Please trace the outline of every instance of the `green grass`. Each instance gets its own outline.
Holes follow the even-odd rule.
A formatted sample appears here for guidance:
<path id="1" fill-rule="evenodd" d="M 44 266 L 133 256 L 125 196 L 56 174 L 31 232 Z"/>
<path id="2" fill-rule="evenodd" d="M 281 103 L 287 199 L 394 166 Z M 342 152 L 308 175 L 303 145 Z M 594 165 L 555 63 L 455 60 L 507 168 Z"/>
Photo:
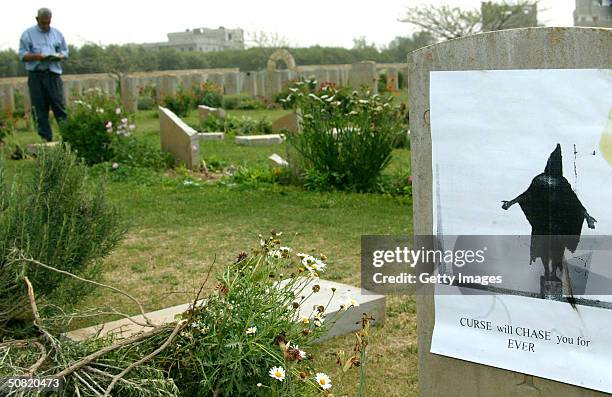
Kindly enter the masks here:
<path id="1" fill-rule="evenodd" d="M 407 234 L 412 232 L 412 209 L 410 199 L 380 195 L 334 192 L 307 192 L 294 187 L 271 185 L 254 186 L 207 184 L 197 187 L 168 184 L 145 186 L 136 179 L 123 182 L 111 182 L 107 184 L 109 198 L 121 211 L 130 226 L 130 233 L 121 244 L 102 264 L 104 282 L 129 292 L 143 303 L 146 310 L 154 310 L 190 301 L 204 279 L 210 265 L 217 271 L 235 259 L 239 252 L 256 247 L 259 233 L 266 235 L 273 229 L 283 232 L 283 243 L 303 252 L 323 253 L 328 256 L 329 269 L 325 278 L 359 286 L 360 236 L 364 234 Z M 413 298 L 389 298 L 386 324 L 372 331 L 367 370 L 367 395 L 392 397 L 416 396 L 418 382 L 415 308 Z M 354 337 L 350 335 L 321 344 L 315 352 L 315 367 L 323 369 L 332 376 L 334 394 L 355 396 L 358 370 L 353 370 L 342 377 L 336 368 L 334 354 L 338 350 L 353 351 Z M 272 152 L 284 155 L 285 145 L 262 147 L 238 147 L 230 140 L 222 142 L 202 142 L 201 152 L 204 159 L 216 158 L 227 163 L 248 165 L 263 164 Z M 111 306 L 128 313 L 135 313 L 137 309 L 122 297 L 107 290 L 95 289 L 85 300 L 76 303 L 77 308 Z M 137 135 L 159 146 L 159 125 L 155 110 L 136 114 Z M 410 169 L 410 155 L 408 150 L 396 150 L 388 172 Z M 272 120 L 285 111 L 240 111 L 237 115 L 267 116 Z M 38 142 L 36 133 L 19 131 L 14 138 L 21 143 Z M 32 161 L 9 162 L 9 169 L 29 167 Z M 197 121 L 197 113 L 191 112 L 186 121 Z M 90 325 L 84 322 L 74 322 L 75 327 Z"/>

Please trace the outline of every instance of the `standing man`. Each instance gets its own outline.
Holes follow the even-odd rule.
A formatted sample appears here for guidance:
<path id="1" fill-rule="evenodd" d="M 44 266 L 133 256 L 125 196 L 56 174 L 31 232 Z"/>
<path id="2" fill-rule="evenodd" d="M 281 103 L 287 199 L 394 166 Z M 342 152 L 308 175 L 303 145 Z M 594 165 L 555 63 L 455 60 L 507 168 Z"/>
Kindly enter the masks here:
<path id="1" fill-rule="evenodd" d="M 68 49 L 65 39 L 60 31 L 50 26 L 52 14 L 48 8 L 40 8 L 37 13 L 37 25 L 29 28 L 22 35 L 20 40 L 19 53 L 20 60 L 25 62 L 25 67 L 28 73 L 28 86 L 38 131 L 41 138 L 48 142 L 52 141 L 52 132 L 49 120 L 49 109 L 53 110 L 54 116 L 61 124 L 67 119 L 63 89 L 63 83 L 61 78 L 62 70 L 60 62 L 68 57 Z"/>

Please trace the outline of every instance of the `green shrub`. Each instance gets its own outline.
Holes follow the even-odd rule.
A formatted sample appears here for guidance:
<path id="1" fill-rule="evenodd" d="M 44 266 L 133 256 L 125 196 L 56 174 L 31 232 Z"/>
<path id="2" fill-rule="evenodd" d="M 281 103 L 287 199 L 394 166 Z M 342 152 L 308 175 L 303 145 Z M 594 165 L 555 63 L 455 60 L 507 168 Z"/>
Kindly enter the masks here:
<path id="1" fill-rule="evenodd" d="M 90 165 L 97 163 L 111 160 L 113 156 L 111 144 L 114 139 L 120 136 L 129 135 L 134 126 L 129 123 L 129 116 L 124 113 L 116 99 L 109 97 L 99 89 L 87 90 L 80 100 L 74 101 L 68 112 L 68 117 L 61 129 L 61 134 L 63 141 L 69 143 L 73 150 Z"/>
<path id="2" fill-rule="evenodd" d="M 16 294 L 23 284 L 19 276 L 28 275 L 39 297 L 52 293 L 68 278 L 64 275 L 21 262 L 8 266 L 14 248 L 22 251 L 25 255 L 50 266 L 76 274 L 92 276 L 91 271 L 96 271 L 90 265 L 109 254 L 126 233 L 117 212 L 107 201 L 103 183 L 92 183 L 88 179 L 88 170 L 67 147 L 59 146 L 55 148 L 40 150 L 32 171 L 22 170 L 10 180 L 6 177 L 4 164 L 0 166 L 0 283 L 4 287 L 0 292 L 0 325 L 8 319 L 1 314 L 7 312 L 5 305 L 10 305 L 19 299 Z M 63 291 L 64 295 L 73 297 L 86 292 L 81 283 L 80 290 Z"/>
<path id="3" fill-rule="evenodd" d="M 194 105 L 195 103 L 194 96 L 180 88 L 174 96 L 167 96 L 163 98 L 163 106 L 167 108 L 180 117 L 187 116 L 190 110 L 195 107 Z"/>
<path id="4" fill-rule="evenodd" d="M 133 167 L 148 168 L 157 171 L 161 171 L 174 167 L 174 158 L 169 153 L 160 151 L 160 148 L 139 139 L 131 135 L 118 138 L 112 140 L 110 148 L 113 154 L 112 162 L 121 165 L 126 165 Z"/>
<path id="5" fill-rule="evenodd" d="M 207 82 L 199 86 L 193 87 L 191 94 L 193 98 L 194 109 L 199 105 L 205 105 L 211 107 L 221 107 L 222 103 L 222 93 L 219 87 L 212 83 Z"/>
<path id="6" fill-rule="evenodd" d="M 247 135 L 268 134 L 272 134 L 272 122 L 265 117 L 259 119 L 255 119 L 247 116 L 237 117 L 226 115 L 224 119 L 221 119 L 215 116 L 211 116 L 194 128 L 197 130 L 207 132 L 222 132 L 234 135 Z"/>
<path id="7" fill-rule="evenodd" d="M 138 98 L 137 105 L 137 109 L 140 110 L 150 110 L 154 108 L 156 104 L 155 99 L 149 96 L 141 96 Z"/>
<path id="8" fill-rule="evenodd" d="M 264 102 L 257 98 L 254 98 L 247 94 L 237 94 L 235 95 L 227 95 L 223 97 L 223 108 L 230 110 L 236 109 L 241 110 L 257 110 L 266 108 Z"/>
<path id="9" fill-rule="evenodd" d="M 379 93 L 383 93 L 388 92 L 388 88 L 387 83 L 388 83 L 387 78 L 387 74 L 385 73 L 381 73 L 378 77 L 377 85 L 378 91 Z"/>
<path id="10" fill-rule="evenodd" d="M 392 103 L 392 97 L 373 95 L 366 91 L 351 91 L 346 88 L 337 90 L 333 85 L 326 85 L 316 93 L 311 92 L 305 82 L 301 86 L 293 87 L 291 95 L 296 107 L 302 112 L 302 133 L 288 134 L 288 142 L 298 154 L 300 163 L 308 177 L 317 179 L 317 186 L 324 185 L 343 190 L 370 191 L 374 190 L 376 181 L 385 167 L 389 164 L 394 143 L 398 134 L 405 130 L 399 111 Z"/>
<path id="11" fill-rule="evenodd" d="M 288 180 L 288 174 L 286 168 L 282 167 L 257 166 L 252 167 L 238 166 L 231 177 L 231 181 L 234 183 L 249 185 L 270 184 L 286 184 Z"/>

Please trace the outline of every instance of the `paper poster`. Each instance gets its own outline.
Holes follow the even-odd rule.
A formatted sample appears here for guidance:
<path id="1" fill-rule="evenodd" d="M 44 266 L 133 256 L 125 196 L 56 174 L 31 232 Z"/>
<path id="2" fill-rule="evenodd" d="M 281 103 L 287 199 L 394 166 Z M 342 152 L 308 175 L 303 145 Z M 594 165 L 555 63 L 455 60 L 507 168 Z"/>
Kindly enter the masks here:
<path id="1" fill-rule="evenodd" d="M 430 112 L 432 143 L 434 234 L 438 236 L 528 236 L 520 244 L 527 248 L 514 255 L 499 255 L 501 265 L 486 269 L 465 266 L 460 272 L 496 274 L 505 279 L 504 286 L 510 293 L 467 294 L 456 286 L 436 285 L 435 324 L 430 352 L 607 392 L 612 392 L 612 245 L 608 244 L 612 235 L 612 71 L 588 69 L 430 72 Z M 550 298 L 546 293 L 562 284 L 566 295 L 568 285 L 577 299 L 572 302 Z M 574 235 L 564 239 L 538 240 L 534 236 L 553 234 Z M 457 273 L 457 269 L 443 268 L 443 272 Z"/>

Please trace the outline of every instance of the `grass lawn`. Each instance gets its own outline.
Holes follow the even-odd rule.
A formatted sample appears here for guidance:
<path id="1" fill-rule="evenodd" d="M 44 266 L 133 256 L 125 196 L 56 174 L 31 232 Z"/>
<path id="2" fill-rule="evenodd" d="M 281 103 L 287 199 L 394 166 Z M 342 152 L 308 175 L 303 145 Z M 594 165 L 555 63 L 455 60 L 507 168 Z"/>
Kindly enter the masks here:
<path id="1" fill-rule="evenodd" d="M 273 229 L 283 232 L 283 243 L 303 252 L 323 253 L 328 256 L 329 269 L 324 278 L 359 286 L 360 236 L 366 234 L 407 234 L 412 232 L 412 214 L 411 199 L 381 195 L 334 192 L 307 192 L 294 187 L 261 184 L 257 186 L 206 184 L 200 187 L 162 184 L 145 186 L 134 179 L 122 182 L 107 182 L 108 192 L 111 201 L 118 206 L 130 226 L 128 237 L 103 263 L 103 281 L 129 292 L 143 303 L 147 311 L 190 301 L 204 279 L 209 266 L 219 269 L 233 261 L 240 252 L 255 247 L 258 233 L 266 235 Z M 417 367 L 416 312 L 413 297 L 389 297 L 387 305 L 387 323 L 372 331 L 367 370 L 367 396 L 417 396 Z M 215 160 L 235 164 L 264 164 L 271 153 L 284 154 L 284 145 L 263 147 L 238 147 L 231 140 L 222 142 L 202 142 L 201 154 L 206 161 Z M 338 350 L 352 351 L 355 336 L 347 336 L 323 343 L 315 353 L 316 367 L 325 369 L 332 377 L 334 396 L 355 395 L 358 370 L 349 371 L 343 379 L 336 367 L 334 353 Z M 130 313 L 136 313 L 136 308 L 119 295 L 106 290 L 97 289 L 75 305 L 80 308 L 109 305 Z M 137 133 L 144 139 L 159 145 L 159 126 L 155 111 L 142 111 L 136 115 Z M 410 161 L 409 150 L 395 150 L 390 171 L 408 170 Z M 286 111 L 242 111 L 230 114 L 274 119 L 283 115 Z M 32 131 L 17 133 L 14 139 L 20 143 L 39 142 Z M 194 110 L 186 119 L 187 123 L 197 123 L 197 114 Z M 28 166 L 28 161 L 10 162 L 11 166 Z"/>

